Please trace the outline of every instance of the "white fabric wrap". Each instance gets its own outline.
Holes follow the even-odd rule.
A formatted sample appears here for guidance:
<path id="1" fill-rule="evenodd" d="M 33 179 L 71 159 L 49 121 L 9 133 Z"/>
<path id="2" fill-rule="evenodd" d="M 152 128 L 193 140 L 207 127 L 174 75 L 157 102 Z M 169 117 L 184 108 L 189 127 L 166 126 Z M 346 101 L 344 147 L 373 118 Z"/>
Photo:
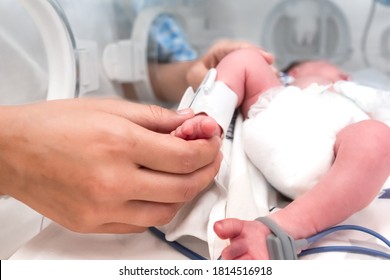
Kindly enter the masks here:
<path id="1" fill-rule="evenodd" d="M 373 119 L 380 121 L 390 126 L 390 91 L 386 91 L 365 86 L 357 84 L 353 82 L 347 81 L 339 81 L 333 85 L 336 92 L 350 99 L 357 106 L 369 115 Z"/>
<path id="2" fill-rule="evenodd" d="M 179 110 L 188 107 L 189 107 L 193 110 L 195 114 L 204 113 L 211 117 L 215 119 L 216 121 L 221 127 L 224 133 L 226 133 L 237 105 L 237 94 L 230 89 L 226 84 L 220 81 L 216 81 L 209 87 L 201 87 L 196 94 L 194 92 L 192 88 L 188 88 L 184 95 L 182 100 L 179 106 Z"/>
<path id="3" fill-rule="evenodd" d="M 271 188 L 261 173 L 247 158 L 243 150 L 242 136 L 242 127 L 243 119 L 241 115 L 238 115 L 235 123 L 234 136 L 234 142 L 227 138 L 223 139 L 221 150 L 224 157 L 219 171 L 211 185 L 194 200 L 186 204 L 169 224 L 161 228 L 166 234 L 166 238 L 171 241 L 178 240 L 181 242 L 187 236 L 193 236 L 208 243 L 209 255 L 211 259 L 217 259 L 229 241 L 219 239 L 215 233 L 213 227 L 216 221 L 226 218 L 237 218 L 247 220 L 253 220 L 258 217 L 268 215 L 269 213 L 268 209 L 276 205 L 277 195 L 274 188 Z"/>
<path id="4" fill-rule="evenodd" d="M 220 170 L 212 184 L 194 200 L 183 207 L 172 221 L 162 228 L 166 234 L 168 241 L 181 240 L 187 236 L 195 237 L 208 243 L 210 256 L 213 260 L 218 258 L 227 244 L 225 240 L 220 240 L 212 229 L 215 222 L 224 218 L 233 217 L 248 220 L 269 214 L 269 209 L 278 205 L 279 197 L 275 191 L 276 187 L 281 192 L 293 198 L 304 192 L 316 183 L 320 177 L 328 170 L 334 159 L 333 146 L 337 133 L 348 124 L 370 118 L 353 101 L 339 93 L 330 92 L 327 87 L 313 86 L 305 90 L 294 87 L 280 88 L 273 89 L 263 94 L 256 104 L 252 106 L 247 120 L 243 120 L 242 116 L 238 115 L 234 131 L 234 141 L 225 138 L 221 149 L 224 156 Z M 179 107 L 188 108 L 195 97 L 193 90 L 189 88 Z M 275 188 L 270 187 L 270 182 Z"/>
<path id="5" fill-rule="evenodd" d="M 334 160 L 334 153 L 333 148 L 338 132 L 347 125 L 369 118 L 367 114 L 357 107 L 353 102 L 339 94 L 329 91 L 327 87 L 314 85 L 302 90 L 296 87 L 278 88 L 263 94 L 250 110 L 248 119 L 244 122 L 243 133 L 244 148 L 248 157 L 253 163 L 264 175 L 267 180 L 279 191 L 290 198 L 294 199 L 314 185 L 328 171 Z"/>

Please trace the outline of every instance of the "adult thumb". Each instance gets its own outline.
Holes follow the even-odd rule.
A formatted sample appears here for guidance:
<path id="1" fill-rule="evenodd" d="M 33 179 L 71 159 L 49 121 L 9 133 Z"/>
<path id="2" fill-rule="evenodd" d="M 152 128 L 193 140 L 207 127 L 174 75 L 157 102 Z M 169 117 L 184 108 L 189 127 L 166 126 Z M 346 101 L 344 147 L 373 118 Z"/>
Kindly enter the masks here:
<path id="1" fill-rule="evenodd" d="M 156 132 L 169 133 L 174 130 L 186 120 L 193 117 L 195 115 L 191 109 L 185 109 L 177 111 L 168 109 L 155 105 L 149 105 L 136 103 L 126 102 L 127 106 L 121 110 L 121 115 L 130 121 L 143 127 Z"/>
<path id="2" fill-rule="evenodd" d="M 190 109 L 185 109 L 178 111 L 168 109 L 155 105 L 137 103 L 116 99 L 96 100 L 92 102 L 92 106 L 108 113 L 122 117 L 140 126 L 156 132 L 169 133 L 175 129 L 186 120 L 193 117 L 195 113 Z M 91 105 L 91 101 L 87 104 Z"/>

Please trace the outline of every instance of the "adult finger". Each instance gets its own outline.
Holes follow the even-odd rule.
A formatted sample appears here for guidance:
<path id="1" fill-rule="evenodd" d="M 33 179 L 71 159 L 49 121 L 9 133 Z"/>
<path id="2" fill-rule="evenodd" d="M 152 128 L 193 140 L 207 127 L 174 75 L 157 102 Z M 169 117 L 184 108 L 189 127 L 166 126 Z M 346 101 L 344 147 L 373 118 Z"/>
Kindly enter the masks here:
<path id="1" fill-rule="evenodd" d="M 170 222 L 174 217 L 183 204 L 179 203 L 159 203 L 155 202 L 143 201 L 132 200 L 126 202 L 119 207 L 119 206 L 114 209 L 111 209 L 106 221 L 113 221 L 120 224 L 130 224 L 137 227 L 143 228 L 153 226 L 161 226 L 166 224 Z"/>
<path id="2" fill-rule="evenodd" d="M 175 129 L 186 120 L 194 116 L 194 113 L 190 109 L 182 110 L 178 112 L 154 105 L 148 105 L 130 102 L 122 100 L 113 99 L 111 100 L 100 100 L 99 103 L 96 103 L 99 109 L 108 113 L 122 117 L 145 128 L 156 132 L 169 133 Z"/>
<path id="3" fill-rule="evenodd" d="M 162 114 L 156 114 L 149 111 L 145 114 L 145 107 L 140 104 L 134 104 L 117 100 L 100 100 L 88 105 L 111 114 L 121 114 L 126 117 L 116 119 L 106 118 L 107 125 L 112 126 L 115 134 L 118 136 L 116 146 L 118 151 L 129 158 L 131 162 L 147 168 L 159 171 L 175 173 L 189 173 L 213 162 L 218 154 L 221 143 L 221 139 L 214 137 L 208 140 L 203 139 L 191 141 L 186 141 L 168 134 L 158 133 L 153 130 L 168 130 L 169 134 L 179 124 L 189 116 L 193 116 L 191 110 L 186 117 L 162 108 Z M 123 144 L 120 148 L 117 144 Z M 128 120 L 128 119 L 133 120 L 137 123 Z"/>
<path id="4" fill-rule="evenodd" d="M 218 161 L 202 168 L 190 174 L 182 175 L 177 175 L 169 173 L 156 172 L 151 170 L 144 169 L 140 169 L 136 172 L 133 172 L 131 176 L 127 175 L 127 181 L 122 180 L 123 186 L 116 193 L 120 193 L 122 197 L 131 200 L 138 200 L 160 202 L 169 203 L 186 202 L 191 200 L 202 191 L 209 186 L 218 171 L 220 158 Z"/>
<path id="5" fill-rule="evenodd" d="M 122 223 L 116 223 L 112 222 L 114 223 L 108 223 L 100 225 L 93 229 L 85 233 L 111 233 L 118 234 L 137 233 L 141 233 L 147 230 L 149 228 L 147 227 L 143 227 L 130 224 Z"/>
<path id="6" fill-rule="evenodd" d="M 152 170 L 181 174 L 190 173 L 211 163 L 214 162 L 220 150 L 221 142 L 220 137 L 213 137 L 209 139 L 202 139 L 187 141 L 171 135 L 163 134 L 159 134 L 149 131 L 143 131 L 138 133 L 138 138 L 129 140 L 129 156 L 134 163 Z"/>

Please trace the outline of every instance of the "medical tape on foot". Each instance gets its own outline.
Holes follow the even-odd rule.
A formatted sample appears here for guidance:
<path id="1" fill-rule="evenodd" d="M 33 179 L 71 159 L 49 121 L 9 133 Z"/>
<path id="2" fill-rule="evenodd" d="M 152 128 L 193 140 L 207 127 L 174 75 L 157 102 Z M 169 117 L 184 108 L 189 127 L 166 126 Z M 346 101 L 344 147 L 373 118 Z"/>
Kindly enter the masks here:
<path id="1" fill-rule="evenodd" d="M 196 114 L 204 113 L 215 119 L 222 129 L 224 134 L 226 134 L 236 108 L 238 99 L 237 94 L 233 91 L 222 81 L 215 81 L 216 75 L 216 69 L 211 69 L 198 89 L 194 94 L 192 88 L 187 89 L 179 107 L 181 109 L 187 107 L 191 108 L 194 112 Z"/>

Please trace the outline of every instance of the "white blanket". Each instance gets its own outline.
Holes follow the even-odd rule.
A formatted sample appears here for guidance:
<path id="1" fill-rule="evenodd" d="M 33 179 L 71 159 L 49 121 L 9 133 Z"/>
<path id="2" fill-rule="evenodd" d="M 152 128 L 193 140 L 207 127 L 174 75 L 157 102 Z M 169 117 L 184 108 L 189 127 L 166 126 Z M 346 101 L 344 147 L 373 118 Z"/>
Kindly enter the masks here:
<path id="1" fill-rule="evenodd" d="M 164 228 L 169 239 L 183 241 L 204 256 L 214 259 L 218 258 L 222 249 L 226 246 L 226 242 L 219 239 L 213 231 L 213 224 L 217 220 L 229 217 L 234 217 L 249 220 L 268 214 L 273 207 L 283 207 L 279 194 L 265 179 L 263 175 L 252 163 L 245 154 L 243 140 L 243 118 L 239 115 L 235 121 L 234 140 L 224 138 L 222 149 L 224 157 L 221 169 L 212 185 L 194 201 L 185 206 L 171 223 Z M 119 258 L 134 259 L 178 259 L 184 257 L 178 253 L 173 251 L 168 246 L 147 233 L 140 235 L 85 235 L 73 233 L 56 225 L 51 225 L 35 238 L 19 250 L 12 258 L 17 259 L 30 259 L 34 258 L 47 259 L 81 259 L 85 258 L 94 259 L 115 259 Z M 390 178 L 384 188 L 384 194 L 379 195 L 369 207 L 355 214 L 344 223 L 364 226 L 377 231 L 390 239 L 390 224 L 387 217 L 390 212 Z M 381 242 L 367 235 L 347 231 L 332 235 L 322 240 L 319 245 L 358 244 L 370 245 L 377 249 L 386 250 Z M 345 253 L 327 253 L 304 257 L 310 259 L 334 258 L 345 259 L 366 257 Z M 359 96 L 358 100 L 347 102 L 348 110 L 359 112 L 356 120 L 369 116 L 360 108 L 352 108 L 354 103 L 362 105 L 366 99 Z M 355 84 L 343 83 L 336 86 L 339 94 L 351 93 L 349 89 L 355 94 L 357 89 L 366 92 L 364 88 L 355 88 Z M 302 111 L 280 100 L 284 115 L 302 113 L 301 121 L 306 121 Z M 332 97 L 326 103 L 344 104 L 339 97 Z M 270 92 L 262 102 L 270 103 L 275 96 Z M 339 116 L 334 115 L 332 107 L 331 116 L 326 117 L 328 121 L 336 121 Z M 384 91 L 377 95 L 384 100 L 388 100 Z M 303 129 L 299 132 L 311 134 L 312 130 Z M 382 117 L 389 120 L 390 114 L 383 113 Z M 341 106 L 338 111 L 343 118 L 343 110 Z M 307 103 L 297 102 L 297 106 L 302 106 Z M 284 138 L 290 144 L 294 143 L 288 138 Z M 293 156 L 293 152 L 287 149 L 288 154 Z M 390 108 L 390 103 L 387 105 L 382 108 Z M 287 118 L 290 122 L 294 118 Z M 201 245 L 208 245 L 208 249 Z M 292 92 L 296 89 L 287 89 Z M 315 124 L 312 129 L 316 129 Z"/>
<path id="2" fill-rule="evenodd" d="M 170 224 L 164 228 L 168 240 L 177 240 L 184 236 L 194 236 L 208 243 L 210 256 L 213 260 L 219 257 L 222 250 L 226 246 L 226 242 L 219 239 L 214 232 L 213 226 L 216 221 L 229 217 L 234 217 L 243 219 L 252 220 L 259 216 L 263 216 L 268 214 L 271 207 L 275 206 L 277 195 L 275 191 L 266 181 L 261 173 L 246 157 L 243 151 L 242 136 L 241 138 L 243 118 L 239 115 L 235 123 L 234 140 L 224 139 L 222 149 L 224 156 L 220 171 L 217 175 L 213 184 L 202 194 L 194 201 L 184 207 Z"/>
<path id="3" fill-rule="evenodd" d="M 302 194 L 318 182 L 319 178 L 328 171 L 334 160 L 333 148 L 338 132 L 346 126 L 369 118 L 369 116 L 358 107 L 352 101 L 340 94 L 336 94 L 324 86 L 312 85 L 304 90 L 293 86 L 274 89 L 262 95 L 257 102 L 250 108 L 249 119 L 244 122 L 243 134 L 244 142 L 244 149 L 248 157 L 263 173 L 268 181 L 283 194 L 293 199 Z"/>
<path id="4" fill-rule="evenodd" d="M 211 258 L 218 258 L 221 251 L 226 245 L 226 241 L 222 241 L 214 234 L 213 227 L 215 221 L 229 217 L 251 220 L 259 216 L 267 215 L 270 209 L 283 203 L 272 185 L 285 195 L 293 198 L 315 184 L 320 176 L 328 170 L 333 161 L 333 146 L 337 132 L 349 124 L 370 118 L 375 109 L 371 105 L 370 110 L 362 105 L 368 97 L 372 100 L 384 99 L 385 92 L 370 91 L 370 94 L 357 95 L 356 100 L 351 100 L 356 92 L 366 92 L 366 88 L 347 82 L 340 82 L 335 87 L 334 92 L 327 87 L 313 85 L 305 90 L 294 87 L 272 89 L 263 95 L 250 111 L 250 119 L 244 121 L 240 115 L 235 122 L 234 141 L 224 139 L 222 150 L 225 159 L 213 185 L 195 201 L 184 208 L 171 224 L 165 228 L 168 240 L 176 240 L 188 235 L 192 235 L 208 243 Z M 390 116 L 383 114 L 384 119 Z"/>

